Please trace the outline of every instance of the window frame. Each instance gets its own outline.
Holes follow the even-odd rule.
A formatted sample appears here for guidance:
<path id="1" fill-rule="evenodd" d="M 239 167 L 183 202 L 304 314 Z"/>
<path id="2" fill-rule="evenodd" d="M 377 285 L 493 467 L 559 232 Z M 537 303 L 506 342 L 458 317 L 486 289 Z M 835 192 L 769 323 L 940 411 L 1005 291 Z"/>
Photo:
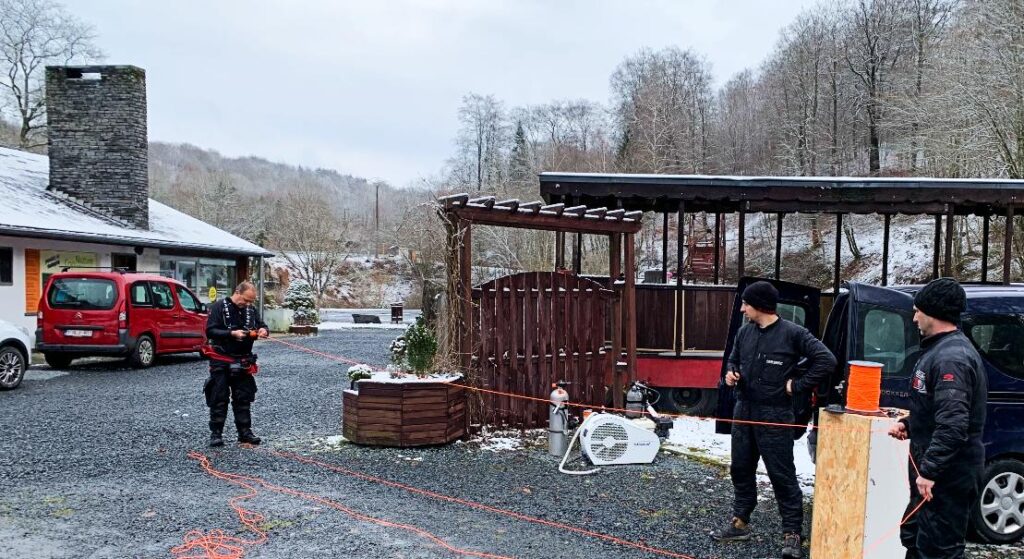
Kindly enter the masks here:
<path id="1" fill-rule="evenodd" d="M 0 246 L 0 262 L 2 262 L 5 257 L 5 252 L 9 261 L 8 267 L 9 279 L 5 282 L 2 275 L 0 275 L 0 286 L 13 286 L 14 282 L 14 247 Z M 3 265 L 0 263 L 0 270 L 3 270 Z"/>
<path id="2" fill-rule="evenodd" d="M 156 307 L 154 298 L 148 281 L 136 281 L 129 285 L 129 301 L 132 308 L 154 308 Z M 136 303 L 134 290 L 136 286 L 140 286 L 144 288 L 148 296 L 149 302 L 147 303 Z"/>
<path id="3" fill-rule="evenodd" d="M 172 284 L 174 293 L 178 300 L 178 303 L 184 311 L 191 312 L 197 314 L 201 314 L 203 304 L 187 287 L 177 284 Z M 185 296 L 195 304 L 195 308 L 191 308 L 185 305 Z"/>
<path id="4" fill-rule="evenodd" d="M 160 310 L 174 310 L 177 304 L 174 297 L 173 290 L 168 282 L 154 281 L 150 281 L 149 284 L 153 302 L 153 308 Z M 155 289 L 158 284 L 167 290 L 167 294 L 170 301 L 170 306 L 163 306 L 157 303 L 157 294 Z"/>

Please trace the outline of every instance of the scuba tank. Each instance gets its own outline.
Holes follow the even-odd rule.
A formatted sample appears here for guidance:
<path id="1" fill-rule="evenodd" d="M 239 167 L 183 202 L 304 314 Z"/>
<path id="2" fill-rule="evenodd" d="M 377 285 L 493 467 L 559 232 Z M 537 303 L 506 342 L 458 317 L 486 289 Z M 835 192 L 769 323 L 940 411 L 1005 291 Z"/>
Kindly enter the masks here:
<path id="1" fill-rule="evenodd" d="M 569 399 L 567 391 L 563 388 L 570 383 L 564 381 L 560 381 L 551 386 L 555 389 L 550 394 L 549 416 L 548 437 L 549 454 L 562 457 L 566 452 L 568 445 L 569 418 L 566 403 Z"/>
<path id="2" fill-rule="evenodd" d="M 637 380 L 630 387 L 626 395 L 625 400 L 626 417 L 631 418 L 637 418 L 642 416 L 645 409 L 646 387 Z"/>

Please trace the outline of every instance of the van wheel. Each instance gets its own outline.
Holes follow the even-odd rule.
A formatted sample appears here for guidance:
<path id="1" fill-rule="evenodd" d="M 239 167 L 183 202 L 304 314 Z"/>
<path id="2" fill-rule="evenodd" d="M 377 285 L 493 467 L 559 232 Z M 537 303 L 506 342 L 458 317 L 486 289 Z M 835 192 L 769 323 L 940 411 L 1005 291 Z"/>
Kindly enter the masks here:
<path id="1" fill-rule="evenodd" d="M 51 368 L 58 369 L 63 369 L 68 367 L 73 359 L 70 355 L 47 353 L 44 356 L 45 361 Z"/>
<path id="2" fill-rule="evenodd" d="M 972 527 L 974 532 L 986 542 L 998 544 L 1009 544 L 1024 537 L 1024 462 L 1012 459 L 995 461 L 988 465 L 985 471 L 981 492 L 972 512 Z"/>
<path id="3" fill-rule="evenodd" d="M 152 365 L 155 359 L 155 345 L 153 339 L 147 335 L 143 335 L 138 340 L 129 358 L 131 365 L 136 368 L 146 368 Z"/>
<path id="4" fill-rule="evenodd" d="M 704 388 L 659 388 L 660 397 L 658 403 L 658 407 L 667 413 L 709 417 L 715 414 L 717 403 L 717 390 Z"/>
<path id="5" fill-rule="evenodd" d="M 17 387 L 21 382 L 24 377 L 25 371 L 27 367 L 27 361 L 25 357 L 16 347 L 7 346 L 0 348 L 0 390 L 11 390 Z"/>

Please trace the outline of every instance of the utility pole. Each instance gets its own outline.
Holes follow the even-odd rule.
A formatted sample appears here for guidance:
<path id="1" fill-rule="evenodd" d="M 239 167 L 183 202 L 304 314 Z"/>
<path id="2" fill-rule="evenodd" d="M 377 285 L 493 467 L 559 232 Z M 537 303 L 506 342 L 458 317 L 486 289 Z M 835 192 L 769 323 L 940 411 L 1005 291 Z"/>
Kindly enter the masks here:
<path id="1" fill-rule="evenodd" d="M 375 184 L 375 233 L 374 237 L 375 251 L 375 257 L 379 257 L 379 193 L 380 183 L 378 180 Z"/>

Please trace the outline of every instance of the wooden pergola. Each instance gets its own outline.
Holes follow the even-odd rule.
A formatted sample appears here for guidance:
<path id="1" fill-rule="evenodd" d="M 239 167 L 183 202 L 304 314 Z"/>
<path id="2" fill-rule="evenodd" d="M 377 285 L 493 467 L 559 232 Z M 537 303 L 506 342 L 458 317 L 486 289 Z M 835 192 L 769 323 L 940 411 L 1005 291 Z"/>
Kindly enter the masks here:
<path id="1" fill-rule="evenodd" d="M 899 214 L 934 216 L 932 277 L 952 275 L 953 216 L 976 215 L 983 219 L 981 282 L 988 282 L 990 220 L 994 217 L 1005 219 L 1002 282 L 1009 284 L 1014 215 L 1019 215 L 1024 205 L 1024 181 L 1007 179 L 964 179 L 869 177 L 773 177 L 560 173 L 540 174 L 540 193 L 547 202 L 599 205 L 630 210 L 653 211 L 663 214 L 663 284 L 667 270 L 669 214 L 677 213 L 681 224 L 685 212 L 705 212 L 714 216 L 716 245 L 713 282 L 718 284 L 720 265 L 718 258 L 719 226 L 724 214 L 737 214 L 740 239 L 737 258 L 738 277 L 745 273 L 744 233 L 746 213 L 776 213 L 775 279 L 779 279 L 781 263 L 781 236 L 785 215 L 796 212 L 830 214 L 836 217 L 836 240 L 833 288 L 836 293 L 840 286 L 840 242 L 844 216 L 848 214 L 881 214 L 884 224 L 881 284 L 888 284 L 890 229 L 892 216 Z M 683 260 L 683 243 L 681 238 L 677 240 L 678 262 Z"/>
<path id="2" fill-rule="evenodd" d="M 636 355 L 635 236 L 642 226 L 642 212 L 580 205 L 568 206 L 562 203 L 547 204 L 541 201 L 522 203 L 518 200 L 497 201 L 494 196 L 472 198 L 467 193 L 441 197 L 439 211 L 448 228 L 448 301 L 459 303 L 451 305 L 450 316 L 457 325 L 456 349 L 461 370 L 468 374 L 472 368 L 474 356 L 474 303 L 472 279 L 472 242 L 474 224 L 554 232 L 558 240 L 568 234 L 607 235 L 609 242 L 609 269 L 612 295 L 610 316 L 611 336 L 610 348 L 612 371 L 612 394 L 617 407 L 621 407 L 625 382 L 636 377 Z M 564 253 L 559 252 L 554 268 L 558 272 Z M 600 331 L 601 345 L 605 343 L 605 330 L 603 324 Z M 526 348 L 528 354 L 534 349 Z"/>

